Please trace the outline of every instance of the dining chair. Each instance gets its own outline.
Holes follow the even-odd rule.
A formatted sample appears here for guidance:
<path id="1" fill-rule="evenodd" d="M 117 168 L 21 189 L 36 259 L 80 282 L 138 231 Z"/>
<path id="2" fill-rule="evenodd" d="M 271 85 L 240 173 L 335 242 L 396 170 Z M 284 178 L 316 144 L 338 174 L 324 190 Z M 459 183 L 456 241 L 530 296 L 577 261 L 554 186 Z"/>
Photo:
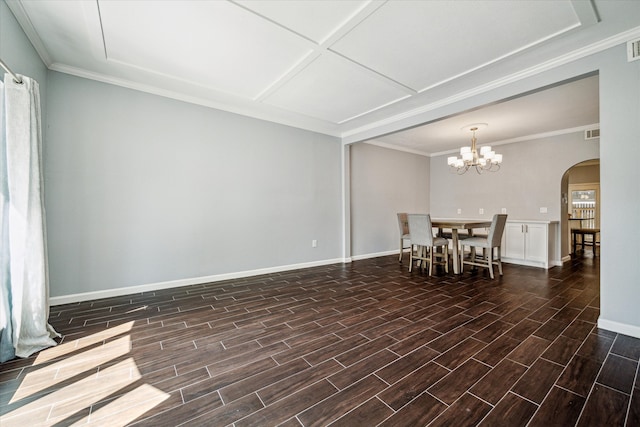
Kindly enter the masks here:
<path id="1" fill-rule="evenodd" d="M 397 217 L 398 221 L 400 237 L 400 245 L 399 262 L 402 262 L 403 255 L 404 249 L 411 249 L 411 242 L 410 244 L 411 239 L 409 231 L 408 221 L 407 217 L 408 213 L 397 213 Z M 409 246 L 405 246 L 404 241 L 409 240 Z"/>
<path id="2" fill-rule="evenodd" d="M 494 279 L 493 265 L 497 265 L 499 274 L 503 275 L 501 259 L 501 243 L 507 217 L 507 214 L 494 214 L 491 225 L 487 236 L 474 236 L 460 241 L 461 246 L 460 251 L 460 273 L 462 274 L 465 264 L 470 265 L 484 267 L 489 269 L 490 277 Z M 470 250 L 469 258 L 465 258 L 464 250 L 465 246 L 469 246 Z M 476 252 L 475 248 L 482 248 L 482 256 Z M 494 256 L 494 248 L 497 252 L 497 256 Z"/>
<path id="3" fill-rule="evenodd" d="M 449 243 L 448 239 L 441 237 L 434 237 L 430 215 L 426 214 L 408 214 L 408 222 L 409 232 L 411 236 L 411 243 L 409 272 L 411 272 L 415 260 L 421 261 L 421 266 L 424 271 L 424 263 L 428 263 L 428 273 L 431 277 L 434 265 L 444 265 L 446 271 L 448 274 L 448 247 Z M 437 251 L 441 246 L 442 252 Z"/>

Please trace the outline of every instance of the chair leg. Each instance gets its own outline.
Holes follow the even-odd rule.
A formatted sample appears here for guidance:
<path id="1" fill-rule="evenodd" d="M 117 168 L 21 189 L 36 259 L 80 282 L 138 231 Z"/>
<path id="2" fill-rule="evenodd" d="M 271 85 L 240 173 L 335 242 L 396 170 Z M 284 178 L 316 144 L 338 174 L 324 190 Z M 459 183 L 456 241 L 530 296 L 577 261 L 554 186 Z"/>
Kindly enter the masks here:
<path id="1" fill-rule="evenodd" d="M 461 244 L 460 246 L 460 250 L 459 269 L 459 273 L 462 274 L 464 270 L 464 245 Z"/>
<path id="2" fill-rule="evenodd" d="M 399 260 L 400 264 L 402 262 L 403 254 L 403 240 L 401 237 L 400 242 L 400 247 Z"/>
<path id="3" fill-rule="evenodd" d="M 409 272 L 412 272 L 413 262 L 413 257 L 414 249 L 413 245 L 411 245 L 410 250 L 410 259 L 409 268 Z"/>
<path id="4" fill-rule="evenodd" d="M 491 250 L 487 251 L 487 255 L 486 259 L 488 263 L 488 266 L 490 274 L 491 279 L 494 279 L 493 264 L 493 256 L 492 258 L 493 252 L 492 248 Z"/>
<path id="5" fill-rule="evenodd" d="M 499 245 L 497 248 L 497 260 L 499 272 L 500 275 L 503 275 L 502 265 L 501 258 L 501 248 Z"/>
<path id="6" fill-rule="evenodd" d="M 444 248 L 444 252 L 445 268 L 445 272 L 448 273 L 449 271 L 449 264 L 448 249 L 448 245 L 445 245 Z"/>
<path id="7" fill-rule="evenodd" d="M 428 269 L 428 275 L 431 276 L 432 276 L 433 265 L 434 257 L 434 248 L 432 247 L 428 248 L 427 249 L 429 253 L 428 256 L 428 264 L 429 262 Z"/>

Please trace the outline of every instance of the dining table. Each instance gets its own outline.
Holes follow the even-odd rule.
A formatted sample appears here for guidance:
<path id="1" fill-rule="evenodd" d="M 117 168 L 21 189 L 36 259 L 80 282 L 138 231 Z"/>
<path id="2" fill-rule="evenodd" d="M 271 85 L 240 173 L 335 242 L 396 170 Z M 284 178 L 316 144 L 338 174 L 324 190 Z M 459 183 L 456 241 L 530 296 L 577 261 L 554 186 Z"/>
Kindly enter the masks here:
<path id="1" fill-rule="evenodd" d="M 470 219 L 432 219 L 432 225 L 434 228 L 438 228 L 438 235 L 442 235 L 444 233 L 443 229 L 451 229 L 453 252 L 453 266 L 454 274 L 460 274 L 461 272 L 459 255 L 459 230 L 467 230 L 468 236 L 473 236 L 473 229 L 479 229 L 488 228 L 492 225 L 492 220 Z"/>

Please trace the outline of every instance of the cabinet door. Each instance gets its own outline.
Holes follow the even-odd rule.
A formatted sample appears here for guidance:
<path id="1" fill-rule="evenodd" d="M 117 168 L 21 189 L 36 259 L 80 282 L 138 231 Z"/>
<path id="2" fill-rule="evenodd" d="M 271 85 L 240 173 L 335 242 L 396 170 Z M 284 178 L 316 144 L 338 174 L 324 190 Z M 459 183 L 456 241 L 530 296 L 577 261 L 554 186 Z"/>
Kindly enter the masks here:
<path id="1" fill-rule="evenodd" d="M 548 248 L 547 227 L 543 224 L 526 224 L 525 254 L 527 260 L 545 263 L 548 261 Z"/>
<path id="2" fill-rule="evenodd" d="M 523 223 L 511 223 L 507 222 L 505 229 L 505 246 L 503 255 L 507 258 L 518 259 L 524 259 L 525 255 L 525 249 L 523 227 Z"/>

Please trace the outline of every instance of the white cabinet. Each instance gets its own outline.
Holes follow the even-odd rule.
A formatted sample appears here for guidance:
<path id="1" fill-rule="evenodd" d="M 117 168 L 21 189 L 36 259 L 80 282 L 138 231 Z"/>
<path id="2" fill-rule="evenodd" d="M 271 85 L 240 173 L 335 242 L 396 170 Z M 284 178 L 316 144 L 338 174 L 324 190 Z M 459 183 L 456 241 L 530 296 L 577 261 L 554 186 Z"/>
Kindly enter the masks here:
<path id="1" fill-rule="evenodd" d="M 554 259 L 555 249 L 557 242 L 557 222 L 549 221 L 507 221 L 503 237 L 503 244 L 502 249 L 503 261 L 507 262 L 539 267 L 548 268 L 552 265 L 557 265 Z"/>

